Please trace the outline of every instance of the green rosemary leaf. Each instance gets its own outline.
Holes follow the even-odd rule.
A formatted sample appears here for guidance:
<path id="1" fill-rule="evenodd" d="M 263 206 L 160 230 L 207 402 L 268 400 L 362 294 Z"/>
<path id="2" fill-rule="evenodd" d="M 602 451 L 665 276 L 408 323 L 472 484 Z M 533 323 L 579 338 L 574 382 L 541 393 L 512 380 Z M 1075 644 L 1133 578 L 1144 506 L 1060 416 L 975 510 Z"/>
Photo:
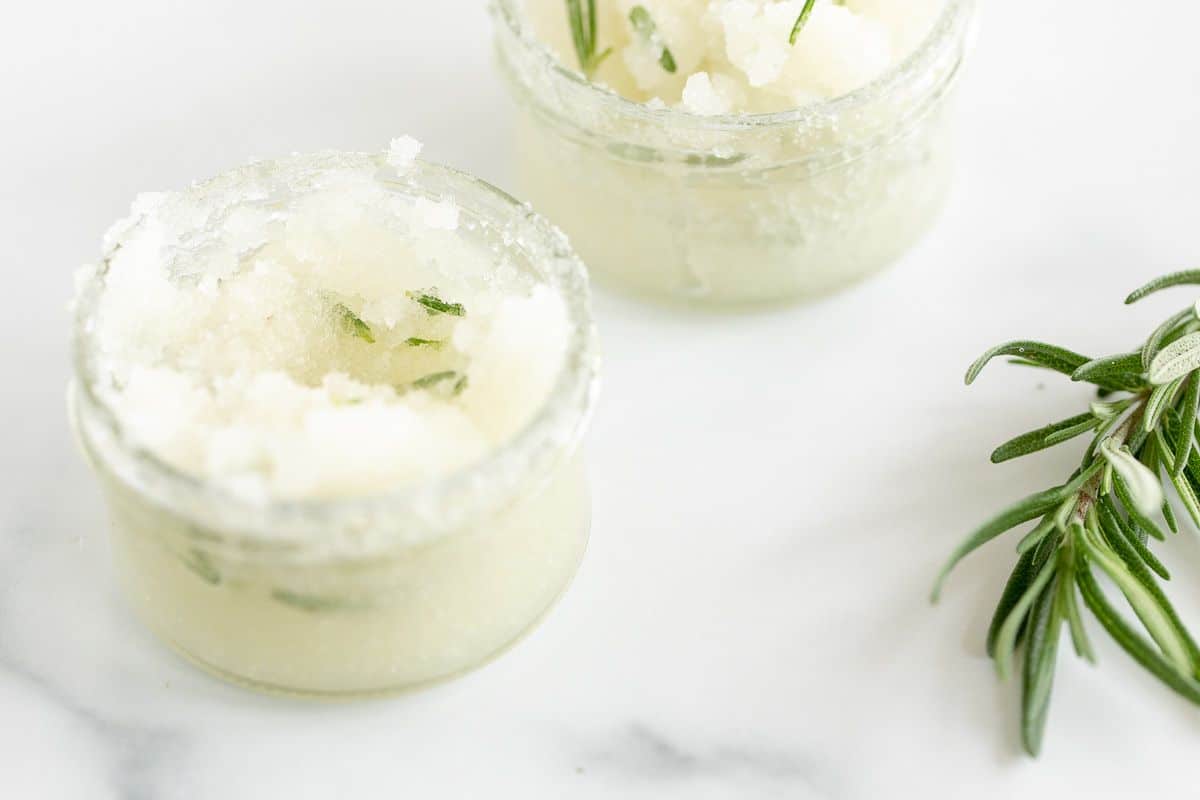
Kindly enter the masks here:
<path id="1" fill-rule="evenodd" d="M 1021 435 L 999 446 L 991 455 L 991 461 L 996 464 L 1043 450 L 1093 429 L 1102 421 L 1088 412 Z"/>
<path id="2" fill-rule="evenodd" d="M 1038 545 L 1053 531 L 1058 528 L 1054 515 L 1048 515 L 1024 537 L 1021 539 L 1016 548 L 1017 554 L 1023 554 L 1034 548 Z"/>
<path id="3" fill-rule="evenodd" d="M 954 567 L 967 555 L 989 541 L 1023 523 L 1044 515 L 1063 501 L 1065 493 L 1062 486 L 1031 495 L 1016 503 L 975 531 L 955 549 L 937 577 L 931 596 L 932 602 L 936 603 L 939 599 L 942 587 L 947 577 Z"/>
<path id="4" fill-rule="evenodd" d="M 1084 380 L 1088 383 L 1094 383 L 1093 378 L 1102 378 L 1114 375 L 1140 374 L 1142 370 L 1141 361 L 1141 349 L 1133 353 L 1121 353 L 1099 357 L 1081 365 L 1069 378 L 1073 380 Z"/>
<path id="5" fill-rule="evenodd" d="M 1077 560 L 1076 577 L 1085 604 L 1110 635 L 1131 657 L 1168 686 L 1193 703 L 1200 704 L 1200 684 L 1187 673 L 1181 673 L 1174 664 L 1165 659 L 1139 634 L 1132 628 L 1110 604 L 1080 552 Z"/>
<path id="6" fill-rule="evenodd" d="M 434 339 L 428 339 L 417 337 L 410 337 L 405 340 L 404 344 L 413 347 L 427 347 L 431 349 L 439 349 L 444 345 L 444 340 Z"/>
<path id="7" fill-rule="evenodd" d="M 789 36 L 789 44 L 794 45 L 799 34 L 806 24 L 810 16 L 815 4 L 815 0 L 806 0 L 797 19 L 794 24 Z"/>
<path id="8" fill-rule="evenodd" d="M 591 71 L 593 72 L 600 67 L 605 60 L 611 55 L 613 51 L 612 47 L 609 47 L 593 58 L 591 67 Z"/>
<path id="9" fill-rule="evenodd" d="M 1158 425 L 1161 416 L 1170 406 L 1184 379 L 1181 377 L 1156 387 L 1151 393 L 1146 403 L 1143 420 L 1143 430 L 1150 431 Z"/>
<path id="10" fill-rule="evenodd" d="M 1200 527 L 1200 498 L 1195 489 L 1186 477 L 1175 477 L 1172 473 L 1169 477 L 1195 526 Z"/>
<path id="11" fill-rule="evenodd" d="M 1011 355 L 1039 364 L 1046 368 L 1068 375 L 1072 374 L 1081 366 L 1091 360 L 1086 357 L 1059 347 L 1035 341 L 1014 341 L 1000 345 L 989 350 L 973 363 L 966 373 L 965 383 L 971 385 L 987 363 L 995 357 Z"/>
<path id="12" fill-rule="evenodd" d="M 1159 526 L 1152 521 L 1148 515 L 1142 513 L 1134 501 L 1124 480 L 1118 477 L 1114 484 L 1114 490 L 1117 498 L 1132 520 L 1143 534 L 1151 536 L 1160 541 L 1165 540 L 1165 536 Z"/>
<path id="13" fill-rule="evenodd" d="M 1181 416 L 1177 446 L 1175 453 L 1176 469 L 1176 476 L 1181 477 L 1189 462 L 1196 439 L 1197 414 L 1200 407 L 1200 373 L 1192 373 L 1186 380 L 1186 387 L 1182 404 L 1180 408 Z"/>
<path id="14" fill-rule="evenodd" d="M 361 605 L 342 597 L 313 595 L 293 592 L 282 589 L 274 589 L 270 596 L 278 602 L 308 613 L 315 613 L 333 611 L 342 611 L 361 607 Z"/>
<path id="15" fill-rule="evenodd" d="M 333 308 L 346 332 L 369 343 L 375 343 L 375 338 L 371 329 L 368 325 L 344 304 L 338 303 Z"/>
<path id="16" fill-rule="evenodd" d="M 1188 334 L 1166 345 L 1155 357 L 1148 370 L 1148 378 L 1151 384 L 1160 386 L 1174 382 L 1200 367 L 1200 332 Z"/>
<path id="17" fill-rule="evenodd" d="M 586 24 L 580 0 L 566 0 L 569 25 L 575 50 L 580 67 L 585 73 L 589 72 L 592 53 L 585 30 Z"/>
<path id="18" fill-rule="evenodd" d="M 1156 431 L 1150 438 L 1143 452 L 1143 462 L 1157 477 L 1161 466 L 1160 443 L 1159 445 L 1160 432 Z M 1160 510 L 1169 530 L 1172 534 L 1178 534 L 1178 526 L 1173 509 L 1168 499 L 1166 497 Z M 1130 504 L 1123 500 L 1127 508 Z"/>
<path id="19" fill-rule="evenodd" d="M 1096 660 L 1095 654 L 1086 630 L 1078 604 L 1077 589 L 1074 575 L 1075 559 L 1066 548 L 1060 552 L 1060 569 L 1058 585 L 1060 603 L 1069 628 L 1073 646 L 1077 655 L 1094 664 Z"/>
<path id="20" fill-rule="evenodd" d="M 1141 351 L 1131 353 L 1120 354 L 1091 360 L 1080 366 L 1071 375 L 1072 380 L 1091 383 L 1105 388 L 1129 391 L 1135 391 L 1144 386 Z"/>
<path id="21" fill-rule="evenodd" d="M 1075 426 L 1057 431 L 1048 435 L 1044 441 L 1046 447 L 1052 447 L 1056 445 L 1070 440 L 1090 431 L 1094 430 L 1105 421 L 1100 418 L 1095 418 L 1086 422 L 1082 422 Z"/>
<path id="22" fill-rule="evenodd" d="M 1174 510 L 1168 501 L 1164 501 L 1162 513 L 1169 529 L 1173 534 L 1178 534 L 1178 524 L 1174 512 Z"/>
<path id="23" fill-rule="evenodd" d="M 1048 559 L 1036 576 L 1009 612 L 995 639 L 993 656 L 997 672 L 1001 680 L 1006 680 L 1011 672 L 1011 665 L 1018 631 L 1032 608 L 1056 573 L 1057 567 L 1057 559 Z"/>
<path id="24" fill-rule="evenodd" d="M 409 292 L 408 296 L 426 309 L 428 314 L 445 314 L 462 317 L 467 313 L 463 304 L 447 302 L 432 294 L 425 292 Z"/>
<path id="25" fill-rule="evenodd" d="M 597 21 L 596 0 L 566 0 L 566 7 L 572 39 L 581 71 L 589 78 L 612 51 L 611 46 L 597 56 L 596 52 L 597 40 Z"/>
<path id="26" fill-rule="evenodd" d="M 1155 429 L 1155 433 L 1159 440 L 1158 449 L 1160 457 L 1169 477 L 1194 524 L 1200 527 L 1200 500 L 1187 477 L 1176 477 L 1174 460 L 1170 453 L 1172 452 L 1171 441 L 1165 431 L 1160 427 Z M 1171 522 L 1170 517 L 1167 524 Z"/>
<path id="27" fill-rule="evenodd" d="M 214 585 L 219 585 L 223 580 L 220 572 L 206 553 L 198 549 L 193 548 L 180 558 L 182 563 L 205 582 Z"/>
<path id="28" fill-rule="evenodd" d="M 1161 485 L 1157 477 L 1130 453 L 1128 449 L 1116 447 L 1111 439 L 1107 439 L 1099 446 L 1099 452 L 1112 466 L 1116 473 L 1125 481 L 1131 498 L 1143 515 L 1152 513 L 1161 506 L 1164 496 Z"/>
<path id="29" fill-rule="evenodd" d="M 412 382 L 412 387 L 419 389 L 429 389 L 445 387 L 449 387 L 450 396 L 457 396 L 463 392 L 468 384 L 468 377 L 464 374 L 454 370 L 447 370 L 429 374 Z"/>
<path id="30" fill-rule="evenodd" d="M 1039 573 L 1044 560 L 1039 561 L 1037 552 L 1031 548 L 1022 554 L 1009 577 L 992 617 L 986 637 L 986 651 L 989 657 L 995 657 L 995 643 L 1000 629 L 1016 604 Z M 1019 630 L 1017 635 L 1018 643 L 1022 632 Z M 1054 531 L 1053 524 L 1049 530 Z"/>
<path id="31" fill-rule="evenodd" d="M 1147 569 L 1155 573 L 1164 580 L 1170 580 L 1170 573 L 1154 554 L 1142 543 L 1135 530 L 1118 513 L 1110 496 L 1102 497 L 1098 504 L 1101 529 L 1110 546 L 1124 561 L 1137 578 L 1147 584 L 1156 586 Z"/>
<path id="32" fill-rule="evenodd" d="M 1163 342 L 1169 334 L 1182 324 L 1196 317 L 1195 311 L 1192 306 L 1181 311 L 1164 321 L 1148 338 L 1142 349 L 1142 365 L 1147 371 L 1157 355 Z"/>
<path id="33" fill-rule="evenodd" d="M 1142 372 L 1141 355 L 1140 351 L 1111 355 L 1093 359 L 1080 366 L 1072 375 L 1072 379 L 1078 381 L 1089 381 L 1095 377 L 1102 377 L 1106 375 L 1138 374 Z"/>
<path id="34" fill-rule="evenodd" d="M 1130 572 L 1123 562 L 1104 543 L 1084 532 L 1078 539 L 1091 561 L 1097 564 L 1121 591 L 1151 637 L 1158 645 L 1166 659 L 1182 674 L 1189 675 L 1193 672 L 1192 650 L 1172 621 L 1173 614 L 1166 611 L 1152 592 Z"/>
<path id="35" fill-rule="evenodd" d="M 675 73 L 678 68 L 670 50 L 661 40 L 655 23 L 649 12 L 644 6 L 636 5 L 629 11 L 629 21 L 634 30 L 648 43 L 661 49 L 659 60 L 660 65 L 667 73 Z"/>
<path id="36" fill-rule="evenodd" d="M 1023 674 L 1021 733 L 1023 744 L 1029 755 L 1036 757 L 1041 749 L 1053 683 L 1063 611 L 1057 600 L 1058 593 L 1052 584 L 1042 595 L 1032 613 Z"/>
<path id="37" fill-rule="evenodd" d="M 1200 270 L 1192 270 L 1179 272 L 1156 278 L 1133 292 L 1126 298 L 1125 303 L 1132 304 L 1149 295 L 1166 288 L 1187 284 L 1200 284 Z"/>

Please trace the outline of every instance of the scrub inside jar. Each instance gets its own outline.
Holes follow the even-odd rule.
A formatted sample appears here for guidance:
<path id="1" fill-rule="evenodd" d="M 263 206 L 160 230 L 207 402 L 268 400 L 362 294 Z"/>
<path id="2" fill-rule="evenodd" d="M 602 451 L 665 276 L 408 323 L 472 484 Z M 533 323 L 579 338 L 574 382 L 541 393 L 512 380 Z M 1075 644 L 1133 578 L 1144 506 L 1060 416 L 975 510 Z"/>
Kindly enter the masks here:
<path id="1" fill-rule="evenodd" d="M 470 233 L 478 226 L 449 199 L 396 191 L 420 147 L 413 140 L 395 141 L 386 163 L 351 160 L 315 175 L 299 160 L 293 174 L 243 169 L 235 177 L 182 192 L 139 196 L 131 215 L 108 233 L 103 283 L 93 324 L 98 379 L 95 389 L 133 442 L 174 467 L 253 500 L 354 497 L 382 493 L 412 482 L 438 477 L 480 460 L 523 428 L 543 404 L 562 366 L 568 328 L 566 305 L 557 292 Z"/>
<path id="2" fill-rule="evenodd" d="M 584 72 L 591 80 L 627 98 L 653 106 L 674 107 L 696 114 L 763 113 L 787 110 L 847 94 L 877 78 L 909 56 L 930 31 L 946 0 L 815 0 L 808 9 L 804 0 L 581 0 L 518 0 L 536 36 L 545 43 L 564 66 Z M 573 24 L 572 6 L 579 6 L 581 26 Z M 596 23 L 592 31 L 588 6 L 594 4 Z"/>

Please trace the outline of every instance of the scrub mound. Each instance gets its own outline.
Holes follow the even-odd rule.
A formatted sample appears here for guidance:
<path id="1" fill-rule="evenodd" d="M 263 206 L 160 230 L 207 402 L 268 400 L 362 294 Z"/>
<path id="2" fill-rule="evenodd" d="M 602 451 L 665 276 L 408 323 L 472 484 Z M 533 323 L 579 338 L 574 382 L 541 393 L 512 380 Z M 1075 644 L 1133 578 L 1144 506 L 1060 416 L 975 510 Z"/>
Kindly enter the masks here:
<path id="1" fill-rule="evenodd" d="M 328 156 L 317 170 L 311 158 L 254 165 L 182 192 L 143 195 L 106 237 L 106 264 L 92 328 L 99 375 L 94 389 L 134 441 L 177 469 L 222 485 L 249 499 L 332 498 L 382 493 L 409 482 L 436 477 L 477 461 L 525 427 L 543 403 L 562 367 L 568 324 L 565 303 L 556 292 L 462 232 L 474 224 L 450 199 L 417 197 L 387 189 L 410 169 L 420 145 L 407 138 L 394 143 L 386 164 L 368 156 Z"/>
<path id="2" fill-rule="evenodd" d="M 699 114 L 778 112 L 846 94 L 874 80 L 911 54 L 930 31 L 945 0 L 817 0 L 793 44 L 788 39 L 804 5 L 804 0 L 597 0 L 597 54 L 612 48 L 590 78 L 630 99 L 652 105 L 666 105 Z M 568 68 L 579 68 L 564 0 L 524 0 L 525 12 L 535 32 Z"/>

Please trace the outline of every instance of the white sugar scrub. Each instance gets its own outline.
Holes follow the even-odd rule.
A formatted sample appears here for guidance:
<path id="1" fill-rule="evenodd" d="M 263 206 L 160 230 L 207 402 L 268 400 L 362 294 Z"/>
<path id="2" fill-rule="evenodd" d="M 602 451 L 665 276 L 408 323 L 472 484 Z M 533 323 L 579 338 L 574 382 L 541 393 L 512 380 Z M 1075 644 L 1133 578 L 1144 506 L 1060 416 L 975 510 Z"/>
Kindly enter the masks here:
<path id="1" fill-rule="evenodd" d="M 80 271 L 76 302 L 76 373 L 69 395 L 72 421 L 109 500 L 117 573 L 135 609 L 159 635 L 196 662 L 229 679 L 272 691 L 351 696 L 405 688 L 453 675 L 487 660 L 528 630 L 564 590 L 581 558 L 589 527 L 588 491 L 578 451 L 595 392 L 596 361 L 585 271 L 557 230 L 506 195 L 468 176 L 418 160 L 420 144 L 402 137 L 383 155 L 322 153 L 248 165 L 182 191 L 142 195 L 105 238 L 102 262 Z"/>
<path id="2" fill-rule="evenodd" d="M 702 114 L 779 112 L 844 95 L 872 81 L 910 55 L 930 31 L 947 0 L 815 0 L 794 39 L 791 34 L 804 10 L 806 0 L 596 0 L 598 53 L 608 52 L 596 67 L 588 69 L 590 79 L 631 100 L 660 104 Z M 580 68 L 564 0 L 523 0 L 523 11 L 534 33 L 566 68 Z"/>
<path id="3" fill-rule="evenodd" d="M 898 259 L 932 226 L 945 202 L 954 163 L 953 98 L 974 25 L 975 0 L 569 0 L 491 0 L 499 61 L 517 104 L 517 169 L 522 194 L 564 229 L 595 276 L 645 295 L 705 305 L 771 303 L 826 293 L 876 271 Z"/>

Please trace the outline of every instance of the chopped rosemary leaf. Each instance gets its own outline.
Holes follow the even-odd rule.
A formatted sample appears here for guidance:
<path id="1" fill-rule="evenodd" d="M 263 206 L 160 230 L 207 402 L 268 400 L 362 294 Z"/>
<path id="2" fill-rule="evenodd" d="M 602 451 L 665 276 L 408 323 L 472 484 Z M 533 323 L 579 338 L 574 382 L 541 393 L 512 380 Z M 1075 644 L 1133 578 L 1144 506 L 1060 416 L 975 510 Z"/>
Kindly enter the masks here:
<path id="1" fill-rule="evenodd" d="M 463 392 L 468 384 L 468 376 L 452 369 L 444 371 L 435 372 L 413 381 L 412 387 L 419 389 L 430 389 L 443 386 L 449 386 L 451 396 L 457 396 Z"/>
<path id="2" fill-rule="evenodd" d="M 370 327 L 344 304 L 338 303 L 333 307 L 345 330 L 352 335 L 369 343 L 375 343 L 375 337 Z"/>
<path id="3" fill-rule="evenodd" d="M 589 78 L 601 64 L 612 52 L 611 47 L 598 54 L 596 53 L 597 39 L 597 23 L 596 0 L 565 0 L 569 26 L 575 51 L 582 71 Z"/>
<path id="4" fill-rule="evenodd" d="M 271 593 L 271 597 L 282 604 L 288 605 L 305 612 L 312 613 L 360 608 L 362 605 L 346 599 L 332 596 L 322 596 L 297 593 L 282 589 L 274 589 Z"/>
<path id="5" fill-rule="evenodd" d="M 448 302 L 432 294 L 425 292 L 408 292 L 409 297 L 425 308 L 430 315 L 441 313 L 456 316 L 465 316 L 466 310 L 462 304 Z"/>
<path id="6" fill-rule="evenodd" d="M 191 549 L 181 560 L 186 567 L 207 583 L 218 586 L 222 580 L 221 574 L 213 564 L 211 560 L 203 551 L 196 549 Z"/>
<path id="7" fill-rule="evenodd" d="M 806 24 L 811 14 L 816 0 L 806 0 L 804 5 L 791 31 L 789 38 L 789 44 L 794 45 L 799 34 Z"/>
<path id="8" fill-rule="evenodd" d="M 634 30 L 648 43 L 661 49 L 659 63 L 666 72 L 674 74 L 677 70 L 677 65 L 670 50 L 662 40 L 658 33 L 656 25 L 648 10 L 644 6 L 638 5 L 632 8 L 629 13 L 629 20 Z"/>
<path id="9" fill-rule="evenodd" d="M 443 340 L 433 339 L 428 339 L 417 337 L 410 337 L 404 341 L 405 345 L 413 347 L 427 347 L 433 349 L 440 349 L 443 345 Z"/>

